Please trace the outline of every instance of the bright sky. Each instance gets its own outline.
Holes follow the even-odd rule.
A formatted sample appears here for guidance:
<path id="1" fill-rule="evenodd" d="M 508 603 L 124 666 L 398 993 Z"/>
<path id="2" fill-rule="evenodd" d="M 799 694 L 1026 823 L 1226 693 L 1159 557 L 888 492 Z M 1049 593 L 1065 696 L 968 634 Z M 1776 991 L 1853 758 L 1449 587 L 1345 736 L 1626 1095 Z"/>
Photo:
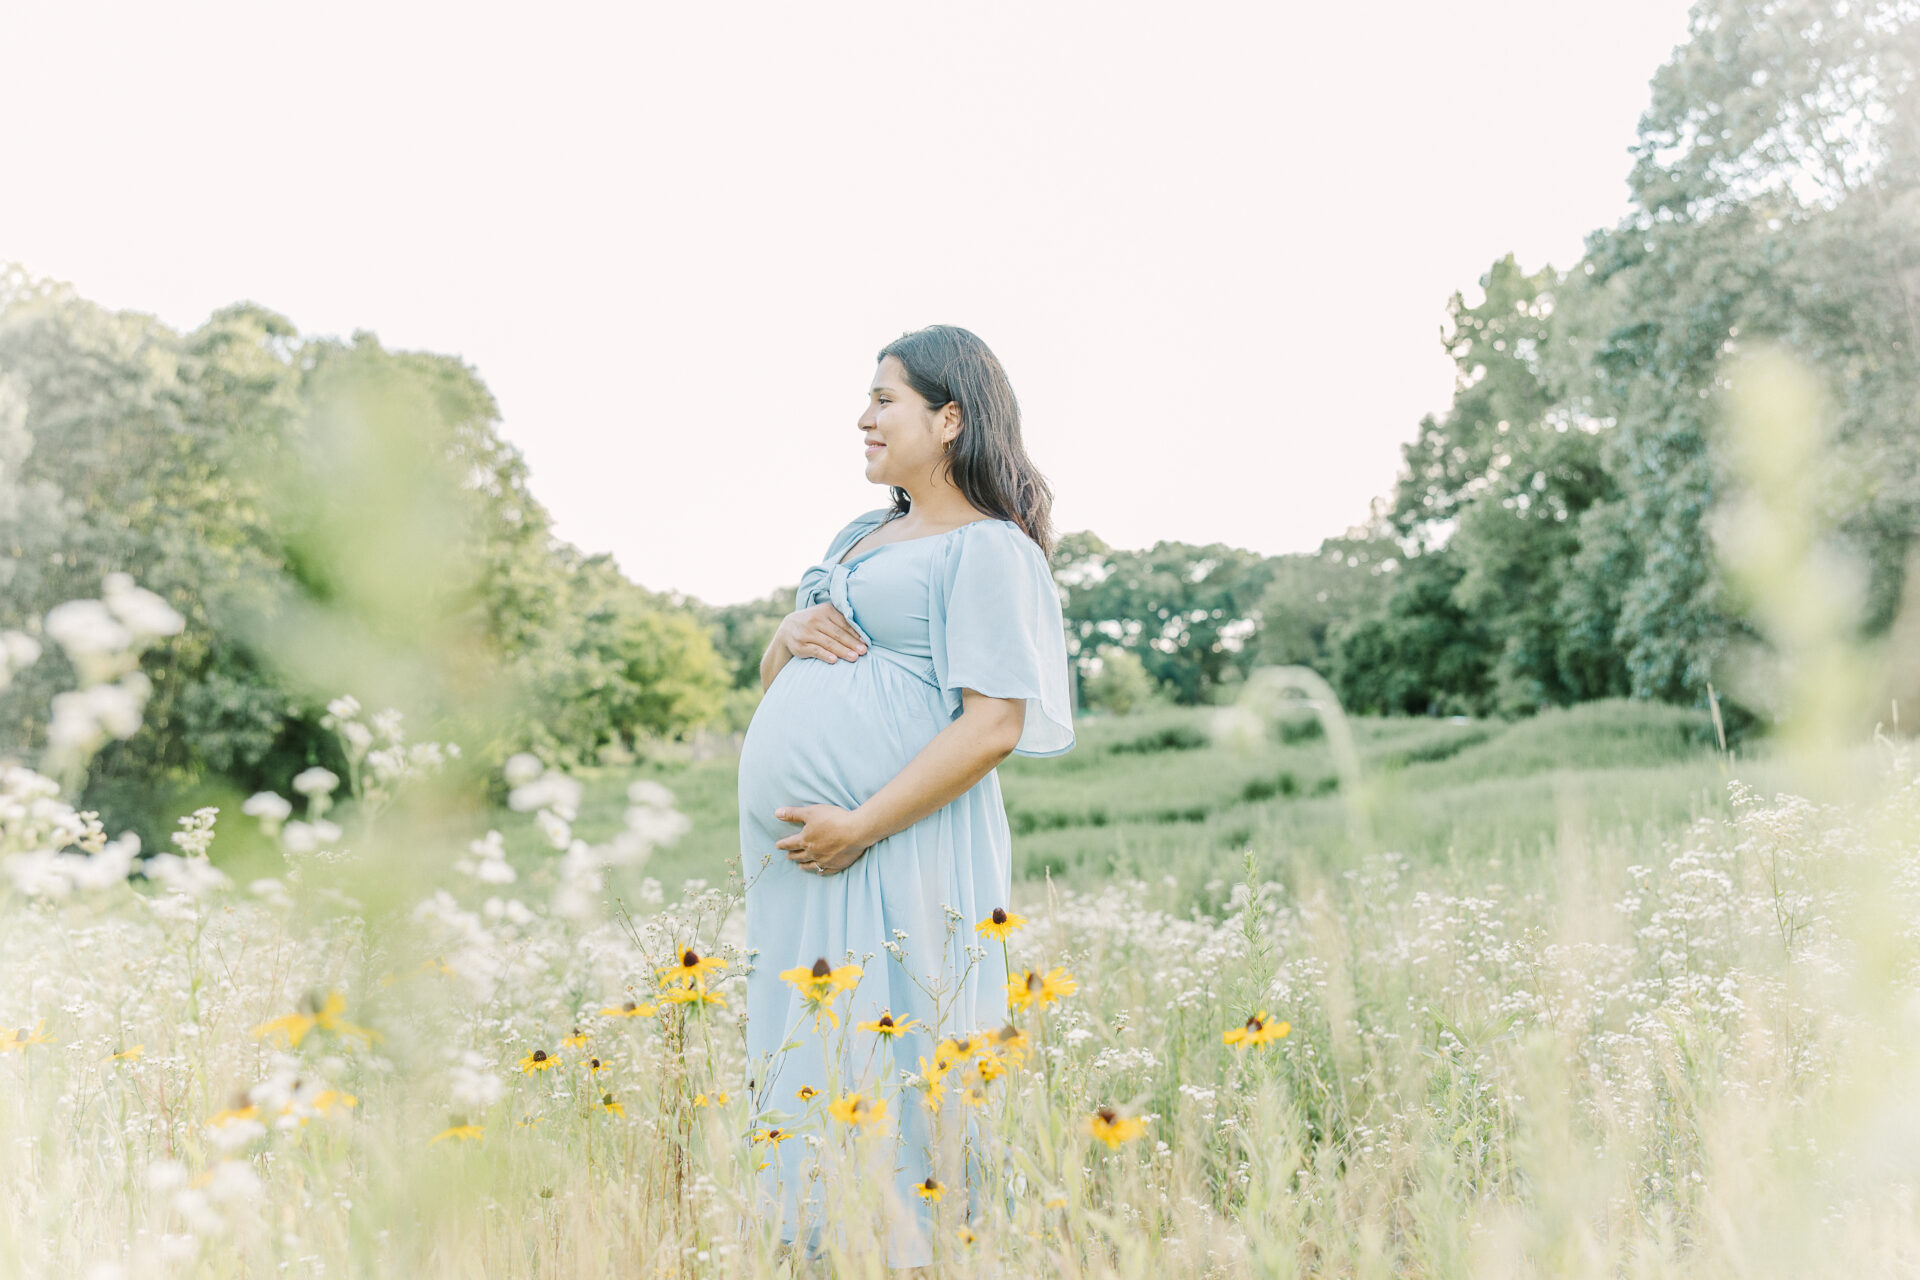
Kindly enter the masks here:
<path id="1" fill-rule="evenodd" d="M 387 346 L 459 354 L 485 378 L 562 538 L 614 558 L 635 582 L 728 604 L 792 585 L 847 519 L 888 499 L 864 478 L 857 422 L 880 345 L 929 322 L 972 328 L 1000 355 L 1020 398 L 1029 453 L 1054 488 L 1059 530 L 1091 529 L 1115 546 L 1217 541 L 1269 553 L 1306 550 L 1364 517 L 1369 499 L 1388 490 L 1422 413 L 1445 408 L 1452 370 L 1437 341 L 1446 299 L 1510 250 L 1529 268 L 1577 260 L 1583 234 L 1624 212 L 1629 147 L 1653 72 L 1685 34 L 1685 0 L 1326 3 L 607 4 L 598 6 L 30 4 L 1 0 L 0 255 L 111 307 L 147 311 L 182 329 L 240 298 L 265 303 L 311 334 L 373 330 Z"/>

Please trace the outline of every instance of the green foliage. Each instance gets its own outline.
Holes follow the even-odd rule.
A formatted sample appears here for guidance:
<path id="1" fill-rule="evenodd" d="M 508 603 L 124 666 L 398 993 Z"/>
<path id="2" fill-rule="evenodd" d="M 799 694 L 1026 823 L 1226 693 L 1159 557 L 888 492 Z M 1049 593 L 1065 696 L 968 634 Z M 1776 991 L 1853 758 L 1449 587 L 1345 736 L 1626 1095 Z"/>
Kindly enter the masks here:
<path id="1" fill-rule="evenodd" d="M 1093 675 L 1083 677 L 1082 686 L 1086 706 L 1125 716 L 1147 701 L 1152 691 L 1152 685 L 1145 668 L 1136 655 L 1117 645 L 1103 645 L 1096 656 L 1100 667 Z"/>
<path id="2" fill-rule="evenodd" d="M 1299 868 L 1342 869 L 1367 850 L 1356 848 L 1332 755 L 1324 738 L 1296 727 L 1318 721 L 1275 719 L 1260 744 L 1248 751 L 1214 739 L 1211 708 L 1158 707 L 1127 718 L 1090 717 L 1080 722 L 1077 750 L 1052 760 L 1007 759 L 998 769 L 1015 839 L 1015 874 L 1095 886 L 1114 874 L 1137 875 L 1158 886 L 1173 878 L 1166 902 L 1221 909 L 1248 845 L 1273 853 L 1285 878 Z M 1526 865 L 1569 833 L 1649 839 L 1694 815 L 1724 809 L 1725 763 L 1714 748 L 1706 712 L 1617 698 L 1518 720 L 1353 719 L 1366 787 L 1373 791 L 1374 837 L 1379 846 L 1426 862 L 1507 857 Z M 646 870 L 670 887 L 691 876 L 719 885 L 739 866 L 735 759 L 726 753 L 694 760 L 684 747 L 634 768 L 592 771 L 576 831 L 597 840 L 619 829 L 626 785 L 635 775 L 663 781 L 694 824 L 682 841 L 657 852 Z M 511 847 L 518 860 L 546 857 L 535 833 L 522 833 Z M 1760 780 L 1767 773 L 1748 761 L 1742 773 Z M 524 826 L 495 821 L 502 831 Z"/>
<path id="3" fill-rule="evenodd" d="M 106 572 L 128 571 L 187 618 L 186 630 L 142 661 L 154 689 L 141 732 L 95 758 L 85 800 L 115 829 L 134 828 L 151 847 L 164 847 L 172 798 L 216 783 L 236 790 L 281 789 L 308 764 L 342 765 L 317 721 L 327 699 L 348 691 L 478 747 L 472 766 L 482 770 L 531 745 L 557 762 L 580 759 L 604 744 L 677 733 L 722 714 L 725 673 L 702 626 L 675 603 L 654 597 L 553 539 L 550 518 L 530 492 L 524 460 L 499 435 L 495 402 L 472 369 L 446 356 L 388 351 L 363 332 L 348 342 L 301 337 L 284 317 L 248 303 L 224 309 L 184 335 L 142 315 L 112 312 L 10 267 L 0 275 L 0 622 L 33 633 L 52 604 L 97 595 Z M 34 758 L 48 729 L 39 711 L 70 676 L 56 646 L 0 696 L 0 754 Z"/>
<path id="4" fill-rule="evenodd" d="M 1163 541 L 1144 551 L 1116 550 L 1088 532 L 1062 537 L 1053 558 L 1056 580 L 1067 590 L 1063 607 L 1070 651 L 1082 681 L 1093 654 L 1112 646 L 1135 656 L 1157 689 L 1179 705 L 1204 705 L 1222 688 L 1239 682 L 1255 662 L 1249 642 L 1259 627 L 1258 605 L 1270 574 L 1267 558 L 1218 543 L 1200 547 Z"/>

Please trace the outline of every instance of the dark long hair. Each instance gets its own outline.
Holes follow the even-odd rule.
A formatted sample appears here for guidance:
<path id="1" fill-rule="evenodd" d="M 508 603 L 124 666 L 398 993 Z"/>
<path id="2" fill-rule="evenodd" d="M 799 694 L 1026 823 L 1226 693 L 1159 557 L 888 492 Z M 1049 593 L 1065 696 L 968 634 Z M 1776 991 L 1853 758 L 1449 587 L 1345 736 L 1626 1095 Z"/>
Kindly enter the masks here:
<path id="1" fill-rule="evenodd" d="M 934 325 L 906 333 L 880 350 L 877 362 L 894 355 L 904 367 L 908 382 L 933 411 L 957 400 L 962 425 L 943 461 L 949 478 L 975 508 L 991 516 L 1016 522 L 1050 557 L 1056 545 L 1050 517 L 1052 490 L 1025 454 L 1018 402 L 1000 361 L 979 337 L 966 329 L 949 325 Z M 895 514 L 905 514 L 912 504 L 908 492 L 897 486 L 890 486 Z"/>

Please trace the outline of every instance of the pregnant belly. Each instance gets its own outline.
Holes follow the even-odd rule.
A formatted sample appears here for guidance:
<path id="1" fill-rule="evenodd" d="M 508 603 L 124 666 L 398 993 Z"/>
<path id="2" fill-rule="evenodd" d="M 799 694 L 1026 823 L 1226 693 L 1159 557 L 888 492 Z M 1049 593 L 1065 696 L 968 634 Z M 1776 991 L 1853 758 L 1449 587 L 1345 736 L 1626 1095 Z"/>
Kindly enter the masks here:
<path id="1" fill-rule="evenodd" d="M 858 659 L 833 663 L 813 658 L 792 658 L 782 669 L 756 709 L 743 740 L 739 766 L 738 789 L 743 839 L 757 829 L 771 843 L 801 829 L 773 816 L 777 807 L 823 802 L 854 809 L 891 780 L 947 723 L 940 691 L 872 648 Z"/>

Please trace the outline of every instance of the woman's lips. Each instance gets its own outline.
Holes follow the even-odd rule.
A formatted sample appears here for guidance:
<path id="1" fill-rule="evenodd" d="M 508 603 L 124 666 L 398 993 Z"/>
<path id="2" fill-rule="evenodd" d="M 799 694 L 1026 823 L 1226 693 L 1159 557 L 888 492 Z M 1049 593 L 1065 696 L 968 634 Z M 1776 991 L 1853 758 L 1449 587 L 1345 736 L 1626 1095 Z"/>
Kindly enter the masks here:
<path id="1" fill-rule="evenodd" d="M 866 446 L 864 451 L 866 455 L 870 456 L 886 446 L 877 444 Z"/>

